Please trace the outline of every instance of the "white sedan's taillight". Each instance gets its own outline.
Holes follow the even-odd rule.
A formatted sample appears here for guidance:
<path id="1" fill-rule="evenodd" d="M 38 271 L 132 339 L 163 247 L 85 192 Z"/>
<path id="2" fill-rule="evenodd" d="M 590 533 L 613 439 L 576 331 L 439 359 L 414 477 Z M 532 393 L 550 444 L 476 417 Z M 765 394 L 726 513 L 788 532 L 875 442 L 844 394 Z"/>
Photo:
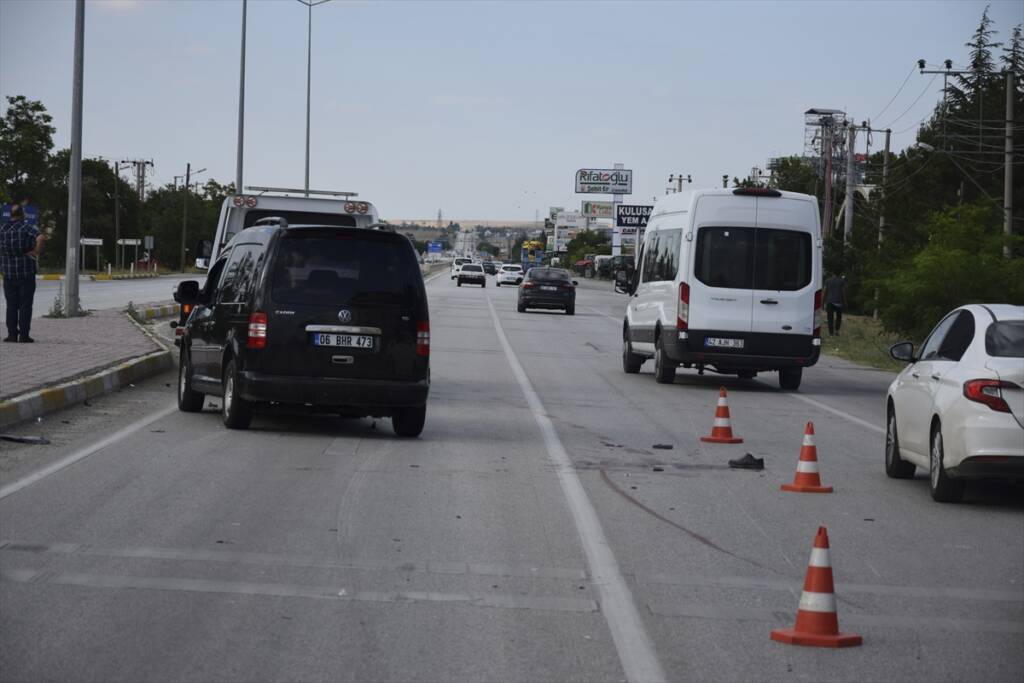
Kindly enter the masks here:
<path id="1" fill-rule="evenodd" d="M 1001 388 L 1019 388 L 1011 383 L 1003 381 L 990 379 L 976 379 L 965 382 L 963 386 L 963 394 L 968 400 L 986 405 L 991 409 L 998 412 L 1010 413 L 1011 411 L 1006 401 L 1002 396 Z"/>

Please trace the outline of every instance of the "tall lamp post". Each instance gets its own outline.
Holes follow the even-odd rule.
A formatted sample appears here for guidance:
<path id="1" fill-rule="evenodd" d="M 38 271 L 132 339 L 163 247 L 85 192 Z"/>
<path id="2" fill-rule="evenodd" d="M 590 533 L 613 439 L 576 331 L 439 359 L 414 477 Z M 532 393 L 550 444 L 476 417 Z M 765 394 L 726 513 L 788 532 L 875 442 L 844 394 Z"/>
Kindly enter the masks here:
<path id="1" fill-rule="evenodd" d="M 309 197 L 309 170 L 310 148 L 310 111 L 311 89 L 311 39 L 312 7 L 328 2 L 330 0 L 296 0 L 307 7 L 308 15 L 307 38 L 307 79 L 306 124 L 305 159 L 305 196 Z"/>

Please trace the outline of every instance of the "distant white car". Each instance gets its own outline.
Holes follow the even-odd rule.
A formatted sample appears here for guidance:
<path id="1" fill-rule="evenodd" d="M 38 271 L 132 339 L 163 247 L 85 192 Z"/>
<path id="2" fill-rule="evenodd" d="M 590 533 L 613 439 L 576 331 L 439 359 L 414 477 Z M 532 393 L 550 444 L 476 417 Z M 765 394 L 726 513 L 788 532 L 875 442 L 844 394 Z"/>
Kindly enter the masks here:
<path id="1" fill-rule="evenodd" d="M 468 263 L 472 263 L 472 259 L 463 257 L 457 257 L 453 262 L 451 267 L 450 276 L 452 280 L 456 279 L 460 271 L 462 266 Z"/>
<path id="2" fill-rule="evenodd" d="M 503 284 L 519 285 L 522 281 L 524 275 L 522 266 L 518 265 L 506 264 L 499 269 L 496 277 L 497 281 L 496 283 L 499 287 Z"/>
<path id="3" fill-rule="evenodd" d="M 929 470 L 932 498 L 942 502 L 955 502 L 961 499 L 967 479 L 998 478 L 1024 478 L 1024 306 L 975 304 L 957 308 L 940 321 L 916 355 L 909 341 L 892 346 L 892 357 L 910 363 L 888 388 L 885 472 L 892 478 L 910 478 L 918 466 Z"/>
<path id="4" fill-rule="evenodd" d="M 483 269 L 482 265 L 475 263 L 467 263 L 462 265 L 457 277 L 457 285 L 461 287 L 463 283 L 470 284 L 476 284 L 486 288 L 486 274 Z"/>

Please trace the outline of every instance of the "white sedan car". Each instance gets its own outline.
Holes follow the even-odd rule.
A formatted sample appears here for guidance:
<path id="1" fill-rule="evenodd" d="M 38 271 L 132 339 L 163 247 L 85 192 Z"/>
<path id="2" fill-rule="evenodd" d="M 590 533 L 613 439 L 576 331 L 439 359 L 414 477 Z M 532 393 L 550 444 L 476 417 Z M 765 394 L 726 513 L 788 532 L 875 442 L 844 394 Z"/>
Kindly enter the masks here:
<path id="1" fill-rule="evenodd" d="M 929 470 L 932 498 L 942 502 L 957 502 L 962 496 L 966 479 L 999 478 L 1024 479 L 1024 306 L 975 304 L 957 308 L 946 316 L 933 330 L 916 356 L 910 341 L 892 346 L 892 357 L 910 363 L 888 388 L 885 471 L 892 478 L 910 478 L 918 466 Z"/>
<path id="2" fill-rule="evenodd" d="M 522 282 L 524 274 L 522 266 L 518 265 L 507 264 L 500 267 L 496 275 L 497 286 L 506 285 L 518 285 Z"/>

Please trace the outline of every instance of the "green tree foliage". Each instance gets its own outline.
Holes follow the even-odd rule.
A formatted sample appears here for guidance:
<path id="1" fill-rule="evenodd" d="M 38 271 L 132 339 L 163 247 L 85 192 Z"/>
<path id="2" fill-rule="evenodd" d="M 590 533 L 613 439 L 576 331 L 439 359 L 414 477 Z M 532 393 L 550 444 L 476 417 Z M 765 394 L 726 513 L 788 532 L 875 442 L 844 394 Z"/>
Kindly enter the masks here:
<path id="1" fill-rule="evenodd" d="M 817 174 L 815 168 L 804 159 L 797 156 L 790 156 L 778 160 L 778 166 L 773 171 L 770 185 L 778 190 L 797 192 L 814 195 L 817 190 Z"/>
<path id="2" fill-rule="evenodd" d="M 596 254 L 603 255 L 611 253 L 611 245 L 610 238 L 597 231 L 583 230 L 566 245 L 567 256 L 562 260 L 563 265 L 570 267 L 578 261 L 584 258 L 586 254 Z"/>
<path id="3" fill-rule="evenodd" d="M 7 109 L 0 121 L 0 201 L 21 201 L 27 198 L 36 203 L 47 194 L 49 183 L 49 159 L 53 144 L 52 137 L 56 129 L 50 124 L 52 119 L 41 102 L 30 100 L 21 95 L 7 97 Z"/>

